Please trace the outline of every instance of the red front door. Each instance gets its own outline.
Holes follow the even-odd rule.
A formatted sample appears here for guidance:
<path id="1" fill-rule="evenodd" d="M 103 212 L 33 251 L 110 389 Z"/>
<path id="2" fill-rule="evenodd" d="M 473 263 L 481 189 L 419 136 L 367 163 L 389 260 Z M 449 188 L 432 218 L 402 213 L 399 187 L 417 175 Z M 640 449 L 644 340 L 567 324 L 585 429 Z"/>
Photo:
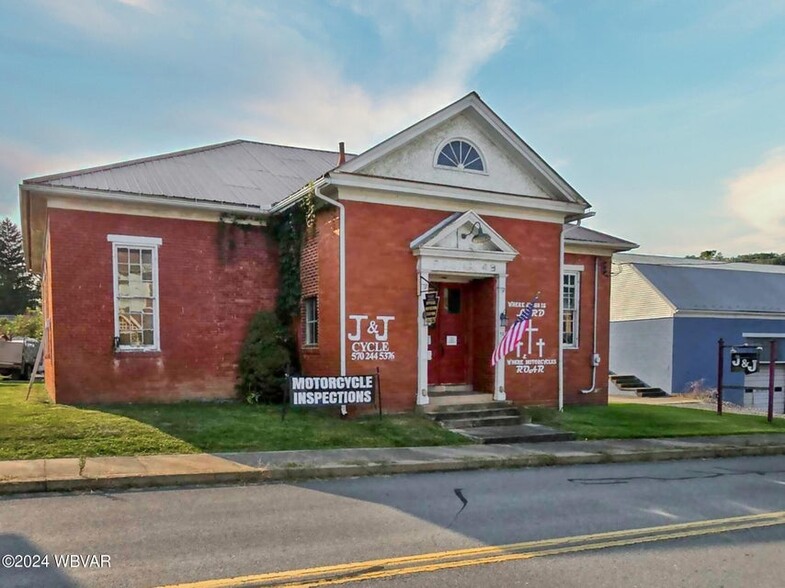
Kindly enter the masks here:
<path id="1" fill-rule="evenodd" d="M 436 324 L 429 328 L 429 350 L 428 379 L 429 385 L 454 384 L 468 384 L 468 340 L 467 342 L 469 308 L 468 289 L 467 284 L 449 283 L 433 284 L 438 290 L 440 298 Z"/>

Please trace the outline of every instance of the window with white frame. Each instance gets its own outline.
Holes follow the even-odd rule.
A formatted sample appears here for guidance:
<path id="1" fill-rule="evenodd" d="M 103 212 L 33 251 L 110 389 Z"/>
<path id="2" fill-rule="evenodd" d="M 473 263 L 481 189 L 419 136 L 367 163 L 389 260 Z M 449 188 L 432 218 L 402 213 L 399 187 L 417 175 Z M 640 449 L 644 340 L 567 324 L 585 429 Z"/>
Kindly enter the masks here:
<path id="1" fill-rule="evenodd" d="M 155 351 L 160 349 L 158 280 L 158 246 L 162 243 L 160 238 L 141 237 L 117 235 L 109 235 L 108 240 L 112 243 L 113 249 L 115 348 L 120 351 Z"/>
<path id="2" fill-rule="evenodd" d="M 449 141 L 442 146 L 437 155 L 435 163 L 437 167 L 451 168 L 463 171 L 471 171 L 483 173 L 486 171 L 484 162 L 478 149 L 467 141 L 462 139 L 455 139 Z"/>
<path id="3" fill-rule="evenodd" d="M 318 303 L 316 297 L 310 297 L 303 300 L 305 320 L 304 322 L 305 330 L 305 345 L 318 345 Z"/>
<path id="4" fill-rule="evenodd" d="M 563 344 L 565 348 L 578 348 L 579 317 L 580 299 L 580 273 L 576 271 L 568 271 L 563 274 L 563 287 L 562 291 L 563 301 Z"/>

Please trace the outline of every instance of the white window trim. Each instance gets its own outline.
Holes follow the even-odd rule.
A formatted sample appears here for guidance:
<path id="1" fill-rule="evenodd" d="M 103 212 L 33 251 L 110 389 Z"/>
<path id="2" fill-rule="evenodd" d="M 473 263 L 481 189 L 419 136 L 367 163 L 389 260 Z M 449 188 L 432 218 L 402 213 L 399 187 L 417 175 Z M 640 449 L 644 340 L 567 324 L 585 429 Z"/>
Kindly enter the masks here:
<path id="1" fill-rule="evenodd" d="M 318 296 L 309 296 L 304 298 L 303 302 L 304 312 L 304 346 L 310 347 L 314 347 L 318 346 L 319 319 L 318 306 Z M 314 341 L 309 341 L 309 334 L 308 303 L 309 301 L 313 301 L 313 307 L 315 316 L 312 322 L 316 324 L 315 331 L 316 336 Z"/>
<path id="2" fill-rule="evenodd" d="M 460 172 L 464 172 L 485 175 L 489 175 L 487 159 L 476 143 L 464 137 L 456 136 L 443 140 L 436 149 L 433 160 L 433 166 L 438 169 L 442 169 Z M 438 158 L 445 146 L 454 141 L 461 141 L 466 143 L 475 149 L 479 156 L 484 168 L 482 171 L 443 165 L 438 164 Z"/>
<path id="3" fill-rule="evenodd" d="M 571 269 L 572 266 L 565 265 L 565 270 L 562 276 L 570 275 L 575 276 L 575 304 L 573 325 L 574 339 L 572 344 L 563 343 L 563 349 L 578 349 L 580 341 L 580 310 L 581 294 L 580 290 L 581 278 L 581 273 L 582 269 Z M 564 278 L 562 278 L 562 288 L 561 295 L 564 296 Z M 564 315 L 560 318 L 564 322 Z M 566 312 L 566 308 L 562 310 Z"/>
<path id="4" fill-rule="evenodd" d="M 107 241 L 126 246 L 149 246 L 156 247 L 162 245 L 162 238 L 152 237 L 109 234 L 107 237 Z"/>
<path id="5" fill-rule="evenodd" d="M 160 333 L 158 265 L 158 248 L 162 243 L 162 238 L 108 234 L 107 241 L 112 243 L 113 285 L 114 331 L 114 338 L 120 337 L 118 286 L 117 252 L 119 247 L 144 247 L 152 249 L 153 299 L 153 328 L 154 344 L 150 346 L 136 346 L 118 345 L 116 352 L 128 352 L 147 353 L 160 351 Z"/>

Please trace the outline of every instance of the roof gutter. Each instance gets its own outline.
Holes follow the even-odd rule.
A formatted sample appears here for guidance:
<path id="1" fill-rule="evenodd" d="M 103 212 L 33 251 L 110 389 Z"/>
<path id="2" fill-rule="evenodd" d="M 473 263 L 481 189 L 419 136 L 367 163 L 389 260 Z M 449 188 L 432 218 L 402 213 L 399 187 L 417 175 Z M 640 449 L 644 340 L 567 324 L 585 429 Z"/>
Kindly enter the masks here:
<path id="1" fill-rule="evenodd" d="M 286 210 L 294 205 L 307 194 L 313 190 L 315 192 L 330 183 L 326 176 L 322 176 L 322 177 L 304 186 L 297 191 L 277 202 L 270 208 L 269 213 L 272 215 Z M 318 194 L 320 198 L 324 200 L 326 197 L 320 194 Z"/>
<path id="2" fill-rule="evenodd" d="M 39 193 L 46 195 L 68 197 L 86 197 L 109 201 L 138 203 L 155 204 L 176 207 L 182 207 L 217 212 L 266 216 L 270 211 L 257 206 L 225 203 L 160 196 L 152 196 L 121 192 L 96 190 L 73 187 L 65 187 L 23 183 L 20 187 L 20 205 L 22 191 Z"/>

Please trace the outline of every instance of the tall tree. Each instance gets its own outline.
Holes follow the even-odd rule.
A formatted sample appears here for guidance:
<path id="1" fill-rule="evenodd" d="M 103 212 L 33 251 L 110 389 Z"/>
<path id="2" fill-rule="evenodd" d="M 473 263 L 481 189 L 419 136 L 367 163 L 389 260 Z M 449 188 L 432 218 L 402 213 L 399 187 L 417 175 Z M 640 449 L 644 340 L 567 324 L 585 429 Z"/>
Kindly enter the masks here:
<path id="1" fill-rule="evenodd" d="M 25 264 L 21 232 L 14 222 L 6 217 L 0 223 L 0 314 L 23 314 L 27 308 L 33 308 L 38 306 L 40 301 L 40 287 L 38 279 L 28 271 Z"/>

